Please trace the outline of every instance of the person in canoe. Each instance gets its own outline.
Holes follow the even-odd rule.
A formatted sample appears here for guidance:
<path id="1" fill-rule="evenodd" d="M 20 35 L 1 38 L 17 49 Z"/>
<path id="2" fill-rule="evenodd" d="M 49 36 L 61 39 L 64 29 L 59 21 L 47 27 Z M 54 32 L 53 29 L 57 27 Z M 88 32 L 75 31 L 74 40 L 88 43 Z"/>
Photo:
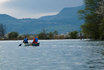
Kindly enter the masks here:
<path id="1" fill-rule="evenodd" d="M 28 44 L 28 39 L 25 35 L 25 37 L 23 41 L 24 44 Z"/>
<path id="2" fill-rule="evenodd" d="M 22 46 L 23 42 L 25 45 L 28 44 L 28 39 L 25 35 L 25 37 L 22 43 L 18 45 L 21 46 Z"/>
<path id="3" fill-rule="evenodd" d="M 31 45 L 34 46 L 39 46 L 40 43 L 38 43 L 38 37 L 34 37 L 33 41 Z"/>
<path id="4" fill-rule="evenodd" d="M 32 44 L 37 44 L 38 42 L 38 38 L 36 37 L 34 37 Z"/>

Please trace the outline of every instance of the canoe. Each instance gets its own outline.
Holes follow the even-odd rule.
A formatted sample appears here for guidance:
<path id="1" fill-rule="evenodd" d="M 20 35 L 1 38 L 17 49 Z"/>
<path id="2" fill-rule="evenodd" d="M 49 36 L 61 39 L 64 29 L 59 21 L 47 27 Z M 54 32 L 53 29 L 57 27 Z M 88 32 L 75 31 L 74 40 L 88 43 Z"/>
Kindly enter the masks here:
<path id="1" fill-rule="evenodd" d="M 39 46 L 40 43 L 36 43 L 35 45 L 34 43 L 30 45 L 35 46 Z"/>
<path id="2" fill-rule="evenodd" d="M 41 44 L 39 43 L 27 43 L 23 45 L 27 46 L 39 46 Z"/>

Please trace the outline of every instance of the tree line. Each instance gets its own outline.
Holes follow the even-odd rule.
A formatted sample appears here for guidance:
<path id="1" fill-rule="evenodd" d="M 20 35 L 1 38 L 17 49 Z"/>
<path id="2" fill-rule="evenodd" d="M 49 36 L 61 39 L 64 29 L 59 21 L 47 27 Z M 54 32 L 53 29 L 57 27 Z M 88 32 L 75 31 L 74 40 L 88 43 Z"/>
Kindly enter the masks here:
<path id="1" fill-rule="evenodd" d="M 80 34 L 78 31 L 69 32 L 65 34 L 59 34 L 57 30 L 56 32 L 56 30 L 52 32 L 48 32 L 44 29 L 38 34 L 22 34 L 22 35 L 17 32 L 10 32 L 6 34 L 4 33 L 6 33 L 5 30 L 4 25 L 0 24 L 1 28 L 0 26 L 0 40 L 23 40 L 25 36 L 29 39 L 31 40 L 36 36 L 40 39 L 76 39 L 80 38 L 81 35 Z"/>
<path id="2" fill-rule="evenodd" d="M 44 40 L 53 39 L 79 39 L 80 37 L 78 31 L 69 32 L 66 34 L 58 34 L 58 32 L 57 31 L 51 32 L 47 32 L 43 31 L 38 34 L 30 34 L 20 35 L 19 33 L 15 32 L 11 32 L 6 35 L 7 40 L 23 40 L 25 36 L 30 40 L 31 40 L 36 36 L 40 39 Z"/>

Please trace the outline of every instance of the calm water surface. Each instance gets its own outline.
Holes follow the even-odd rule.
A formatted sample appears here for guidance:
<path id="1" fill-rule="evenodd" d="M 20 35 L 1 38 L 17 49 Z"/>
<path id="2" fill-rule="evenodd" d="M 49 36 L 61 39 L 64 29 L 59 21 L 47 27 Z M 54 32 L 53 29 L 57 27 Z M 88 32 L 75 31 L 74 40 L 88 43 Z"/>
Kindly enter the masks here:
<path id="1" fill-rule="evenodd" d="M 0 70 L 104 70 L 104 41 L 97 41 L 79 40 L 40 40 L 40 46 L 38 47 L 34 47 L 28 46 L 30 47 L 26 47 L 23 45 L 19 47 L 18 45 L 23 41 L 0 41 Z"/>

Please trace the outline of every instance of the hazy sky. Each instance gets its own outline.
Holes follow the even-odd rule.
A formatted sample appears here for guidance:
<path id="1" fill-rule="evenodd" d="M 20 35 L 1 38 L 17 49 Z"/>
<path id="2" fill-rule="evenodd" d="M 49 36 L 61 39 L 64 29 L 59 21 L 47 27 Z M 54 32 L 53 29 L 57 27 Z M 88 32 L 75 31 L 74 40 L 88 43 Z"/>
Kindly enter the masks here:
<path id="1" fill-rule="evenodd" d="M 0 0 L 0 14 L 8 14 L 17 18 L 31 18 L 29 17 L 34 18 L 38 18 L 42 16 L 48 15 L 52 15 L 56 14 L 60 11 L 65 7 L 73 7 L 83 5 L 83 0 Z"/>

